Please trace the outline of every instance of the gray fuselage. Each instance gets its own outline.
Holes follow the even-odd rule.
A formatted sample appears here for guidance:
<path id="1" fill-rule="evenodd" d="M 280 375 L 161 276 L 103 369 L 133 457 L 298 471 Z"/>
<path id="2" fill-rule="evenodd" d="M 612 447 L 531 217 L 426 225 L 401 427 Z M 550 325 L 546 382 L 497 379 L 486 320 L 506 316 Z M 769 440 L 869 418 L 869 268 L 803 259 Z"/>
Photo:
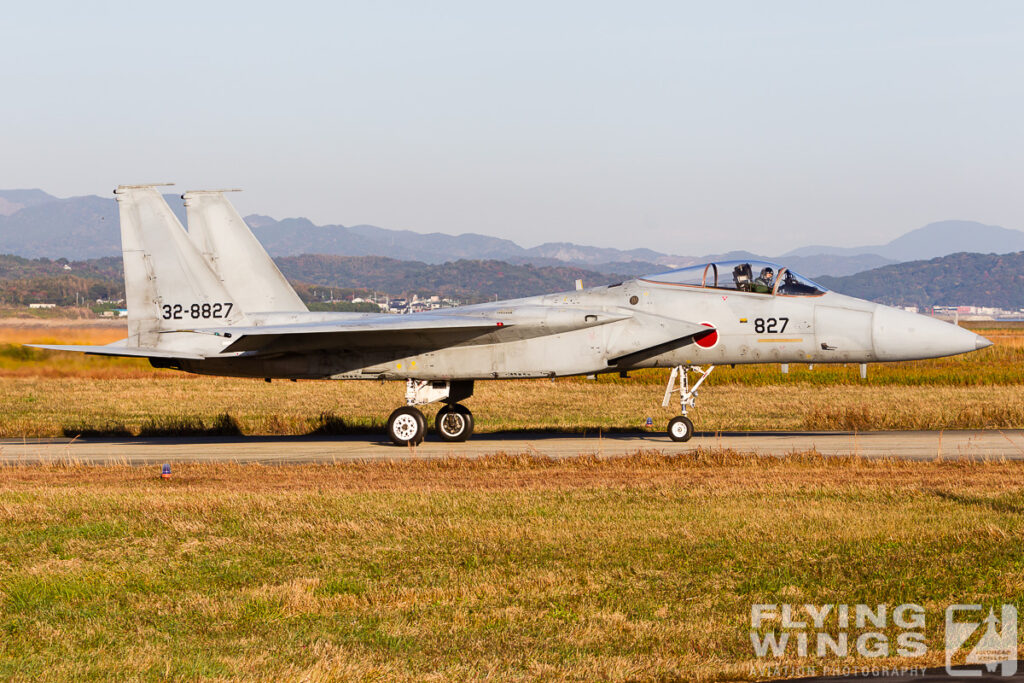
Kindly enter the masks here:
<path id="1" fill-rule="evenodd" d="M 988 346 L 987 340 L 965 329 L 935 319 L 831 292 L 808 295 L 766 294 L 636 279 L 619 284 L 451 310 L 466 316 L 483 309 L 506 324 L 453 345 L 439 340 L 433 349 L 428 341 L 414 349 L 396 347 L 386 331 L 337 348 L 197 360 L 176 360 L 159 364 L 201 374 L 281 378 L 466 380 L 553 377 L 682 365 L 773 363 L 858 363 L 923 359 L 963 353 Z M 538 305 L 552 307 L 549 326 L 542 333 L 520 334 L 515 325 L 516 313 Z M 674 343 L 666 340 L 666 320 L 698 322 L 713 328 L 708 336 Z M 583 329 L 571 329 L 594 317 L 595 310 L 609 314 L 610 323 L 598 321 Z M 293 314 L 288 320 L 323 319 L 323 314 Z M 281 315 L 269 314 L 268 325 Z"/>

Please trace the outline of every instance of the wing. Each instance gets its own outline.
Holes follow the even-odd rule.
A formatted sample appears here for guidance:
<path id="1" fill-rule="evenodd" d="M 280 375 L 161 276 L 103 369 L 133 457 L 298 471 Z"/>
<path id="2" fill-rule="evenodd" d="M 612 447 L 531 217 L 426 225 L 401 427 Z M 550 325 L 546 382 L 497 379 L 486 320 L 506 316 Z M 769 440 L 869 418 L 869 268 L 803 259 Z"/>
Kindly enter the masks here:
<path id="1" fill-rule="evenodd" d="M 222 350 L 223 354 L 245 352 L 261 354 L 329 349 L 365 348 L 396 348 L 414 350 L 437 349 L 469 342 L 490 343 L 518 340 L 601 325 L 629 318 L 629 314 L 555 306 L 519 306 L 513 309 L 477 308 L 468 313 L 432 313 L 372 316 L 354 320 L 243 327 L 206 328 L 193 331 L 221 336 L 234 340 Z"/>
<path id="2" fill-rule="evenodd" d="M 174 330 L 160 334 L 173 334 L 181 340 L 189 333 L 224 337 L 226 346 L 217 353 L 185 351 L 149 347 L 127 346 L 128 339 L 106 345 L 69 345 L 25 344 L 30 347 L 56 351 L 69 351 L 106 356 L 202 360 L 206 358 L 270 353 L 312 351 L 331 348 L 356 348 L 377 347 L 421 350 L 441 348 L 470 340 L 504 328 L 504 323 L 475 318 L 446 317 L 442 319 L 408 320 L 416 316 L 389 316 L 351 321 L 245 327 L 206 328 Z"/>
<path id="3" fill-rule="evenodd" d="M 370 316 L 353 319 L 291 324 L 169 330 L 160 334 L 173 334 L 182 342 L 191 334 L 223 338 L 224 346 L 216 353 L 128 346 L 127 339 L 104 346 L 30 345 L 39 348 L 61 351 L 74 351 L 97 355 L 200 360 L 214 358 L 308 352 L 320 350 L 383 349 L 420 352 L 468 343 L 483 344 L 510 342 L 616 323 L 608 341 L 609 365 L 626 365 L 647 356 L 671 350 L 713 330 L 692 322 L 637 312 L 620 312 L 562 306 L 529 305 L 512 308 L 476 308 L 468 313 L 436 313 Z M 196 344 L 195 349 L 210 346 Z"/>

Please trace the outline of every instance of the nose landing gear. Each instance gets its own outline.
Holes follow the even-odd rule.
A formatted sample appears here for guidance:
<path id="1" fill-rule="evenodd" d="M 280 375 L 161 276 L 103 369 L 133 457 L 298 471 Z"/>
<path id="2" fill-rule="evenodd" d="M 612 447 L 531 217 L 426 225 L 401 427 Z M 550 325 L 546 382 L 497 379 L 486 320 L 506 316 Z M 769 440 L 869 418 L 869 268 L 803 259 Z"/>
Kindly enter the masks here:
<path id="1" fill-rule="evenodd" d="M 390 415 L 387 425 L 388 434 L 393 444 L 404 446 L 421 444 L 424 439 L 427 429 L 426 420 L 423 414 L 416 406 L 442 401 L 446 403 L 439 412 L 435 421 L 435 427 L 439 436 L 443 441 L 454 442 L 466 441 L 472 435 L 474 424 L 472 413 L 466 408 L 457 402 L 471 396 L 473 392 L 473 381 L 428 381 L 407 379 L 406 406 L 398 408 Z"/>
<path id="2" fill-rule="evenodd" d="M 688 366 L 680 365 L 672 369 L 663 400 L 663 407 L 669 407 L 672 394 L 678 392 L 679 396 L 681 415 L 674 418 L 668 424 L 668 435 L 674 442 L 687 442 L 693 435 L 693 423 L 687 416 L 688 408 L 694 408 L 699 386 L 704 382 L 714 369 L 715 365 L 710 365 L 705 369 L 699 366 Z M 691 372 L 699 376 L 691 388 L 690 377 Z M 678 389 L 675 387 L 678 381 Z"/>

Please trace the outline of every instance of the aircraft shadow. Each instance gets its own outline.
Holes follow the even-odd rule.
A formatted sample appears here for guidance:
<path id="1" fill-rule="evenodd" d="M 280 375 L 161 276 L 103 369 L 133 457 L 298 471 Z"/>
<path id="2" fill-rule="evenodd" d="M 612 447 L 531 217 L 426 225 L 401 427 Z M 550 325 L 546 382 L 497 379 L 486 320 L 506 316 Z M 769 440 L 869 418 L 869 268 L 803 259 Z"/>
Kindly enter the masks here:
<path id="1" fill-rule="evenodd" d="M 138 434 L 118 423 L 98 426 L 78 425 L 65 425 L 62 429 L 63 437 L 91 440 L 137 441 L 141 439 L 156 439 L 163 443 L 194 443 L 198 440 L 262 442 L 268 443 L 350 441 L 363 440 L 372 443 L 392 445 L 382 426 L 350 425 L 335 416 L 324 416 L 315 428 L 303 434 L 279 435 L 244 435 L 234 418 L 224 414 L 208 424 L 196 419 L 187 419 L 143 424 Z M 512 429 L 474 434 L 471 441 L 497 444 L 507 441 L 550 441 L 568 439 L 606 439 L 618 441 L 635 440 L 664 442 L 668 436 L 662 431 L 631 428 L 606 428 L 597 426 L 589 428 Z M 697 431 L 689 445 L 699 446 L 720 437 L 784 438 L 797 436 L 834 435 L 853 434 L 852 432 L 774 431 Z M 432 429 L 427 436 L 427 443 L 440 443 Z M 451 443 L 452 448 L 459 448 L 459 443 Z"/>
<path id="2" fill-rule="evenodd" d="M 102 425 L 90 425 L 72 424 L 62 426 L 62 435 L 67 438 L 100 439 L 123 439 L 161 437 L 186 437 L 190 438 L 217 437 L 257 438 L 245 436 L 236 419 L 225 412 L 208 422 L 198 417 L 188 417 L 152 420 L 143 423 L 137 435 L 122 423 L 110 423 Z M 346 424 L 343 419 L 331 413 L 325 413 L 317 417 L 314 428 L 298 437 L 327 437 L 365 435 L 383 435 L 383 427 Z M 281 438 L 288 439 L 297 437 L 289 435 Z"/>
<path id="3" fill-rule="evenodd" d="M 577 438 L 641 439 L 667 438 L 667 434 L 660 430 L 640 430 L 633 428 L 616 428 L 608 429 L 595 427 L 588 429 L 539 429 L 507 430 L 474 434 L 472 440 L 477 441 L 528 440 Z M 717 437 L 774 437 L 811 436 L 827 434 L 832 435 L 852 434 L 852 432 L 778 431 L 694 431 L 694 438 L 703 439 L 713 439 Z"/>

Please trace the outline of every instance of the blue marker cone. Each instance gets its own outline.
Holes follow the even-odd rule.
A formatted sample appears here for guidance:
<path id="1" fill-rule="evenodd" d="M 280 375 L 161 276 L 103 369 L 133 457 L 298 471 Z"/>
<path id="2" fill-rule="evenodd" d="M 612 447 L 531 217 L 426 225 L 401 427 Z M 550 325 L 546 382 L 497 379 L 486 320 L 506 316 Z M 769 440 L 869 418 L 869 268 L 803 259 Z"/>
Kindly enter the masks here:
<path id="1" fill-rule="evenodd" d="M 165 479 L 169 479 L 171 476 L 171 469 L 170 464 L 164 464 L 162 467 L 161 478 Z"/>
<path id="2" fill-rule="evenodd" d="M 645 426 L 648 427 L 653 427 L 653 420 L 650 416 L 646 418 Z"/>

